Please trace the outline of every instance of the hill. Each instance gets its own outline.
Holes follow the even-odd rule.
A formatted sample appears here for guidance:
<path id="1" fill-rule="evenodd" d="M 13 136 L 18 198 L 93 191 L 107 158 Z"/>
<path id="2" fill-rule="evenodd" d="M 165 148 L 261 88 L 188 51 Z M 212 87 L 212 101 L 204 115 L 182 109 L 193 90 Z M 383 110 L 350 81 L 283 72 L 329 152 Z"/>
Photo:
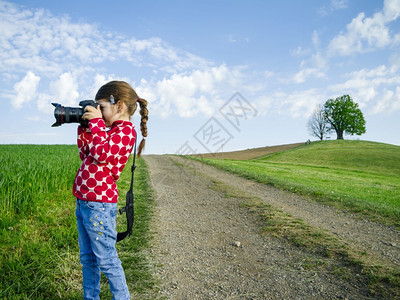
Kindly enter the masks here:
<path id="1" fill-rule="evenodd" d="M 366 141 L 344 140 L 314 142 L 308 145 L 298 145 L 287 150 L 269 153 L 255 158 L 246 160 L 230 159 L 203 159 L 203 161 L 228 171 L 259 182 L 274 185 L 290 191 L 313 196 L 320 201 L 351 211 L 368 215 L 372 219 L 400 228 L 400 146 Z M 243 158 L 245 153 L 241 153 Z"/>
<path id="2" fill-rule="evenodd" d="M 393 175 L 400 176 L 400 146 L 388 144 L 366 141 L 344 140 L 329 141 L 315 142 L 309 145 L 303 145 L 289 151 L 280 152 L 266 157 L 259 158 L 260 161 L 309 166 L 341 169 L 357 171 L 371 172 L 388 175 Z"/>
<path id="3" fill-rule="evenodd" d="M 261 147 L 257 148 L 244 150 L 219 153 L 210 153 L 194 155 L 193 156 L 216 159 L 228 159 L 243 160 L 247 160 L 268 155 L 275 153 L 292 149 L 304 144 L 302 143 L 294 143 L 292 144 L 288 144 L 272 146 Z"/>
<path id="4" fill-rule="evenodd" d="M 350 140 L 333 140 L 329 141 L 317 141 L 310 144 L 298 143 L 270 146 L 244 150 L 220 153 L 210 153 L 195 155 L 192 156 L 214 159 L 243 160 L 252 160 L 262 162 L 271 162 L 310 166 L 331 167 L 350 170 L 361 170 L 371 172 L 390 174 L 400 176 L 400 146 L 382 143 L 368 141 Z"/>

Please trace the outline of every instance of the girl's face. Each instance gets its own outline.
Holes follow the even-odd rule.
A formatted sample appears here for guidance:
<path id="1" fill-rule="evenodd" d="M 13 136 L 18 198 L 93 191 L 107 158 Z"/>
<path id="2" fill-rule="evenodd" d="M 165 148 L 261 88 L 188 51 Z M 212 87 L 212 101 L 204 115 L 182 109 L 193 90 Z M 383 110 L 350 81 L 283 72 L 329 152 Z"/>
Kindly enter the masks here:
<path id="1" fill-rule="evenodd" d="M 105 124 L 108 127 L 110 127 L 114 121 L 118 120 L 118 114 L 116 105 L 111 104 L 109 101 L 103 100 L 98 100 L 97 103 L 99 104 Z"/>

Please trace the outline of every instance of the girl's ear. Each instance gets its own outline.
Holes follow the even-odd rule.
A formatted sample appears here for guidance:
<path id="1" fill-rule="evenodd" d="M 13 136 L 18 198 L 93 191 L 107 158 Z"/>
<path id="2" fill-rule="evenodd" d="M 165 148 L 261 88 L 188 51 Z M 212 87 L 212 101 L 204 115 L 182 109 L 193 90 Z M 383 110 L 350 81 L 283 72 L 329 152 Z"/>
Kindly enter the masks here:
<path id="1" fill-rule="evenodd" d="M 122 101 L 119 101 L 116 103 L 117 107 L 117 112 L 119 113 L 123 113 L 128 111 L 127 105 Z"/>
<path id="2" fill-rule="evenodd" d="M 124 108 L 124 102 L 120 101 L 119 100 L 116 104 L 117 108 L 117 112 L 120 113 L 122 113 Z"/>

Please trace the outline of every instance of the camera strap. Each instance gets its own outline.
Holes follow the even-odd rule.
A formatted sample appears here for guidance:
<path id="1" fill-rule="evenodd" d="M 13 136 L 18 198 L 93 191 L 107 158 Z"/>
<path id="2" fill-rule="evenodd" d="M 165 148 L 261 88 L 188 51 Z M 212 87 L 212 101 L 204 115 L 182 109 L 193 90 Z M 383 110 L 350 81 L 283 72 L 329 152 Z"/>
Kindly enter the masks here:
<path id="1" fill-rule="evenodd" d="M 130 236 L 132 234 L 132 230 L 134 221 L 134 197 L 133 192 L 134 174 L 136 167 L 135 161 L 136 159 L 136 145 L 137 137 L 136 132 L 135 130 L 136 139 L 135 137 L 134 150 L 133 163 L 131 169 L 131 177 L 130 188 L 126 196 L 126 204 L 123 208 L 119 209 L 119 213 L 121 214 L 126 213 L 127 223 L 127 230 L 124 232 L 118 232 L 117 237 L 117 242 L 121 241 L 122 240 L 128 235 Z"/>

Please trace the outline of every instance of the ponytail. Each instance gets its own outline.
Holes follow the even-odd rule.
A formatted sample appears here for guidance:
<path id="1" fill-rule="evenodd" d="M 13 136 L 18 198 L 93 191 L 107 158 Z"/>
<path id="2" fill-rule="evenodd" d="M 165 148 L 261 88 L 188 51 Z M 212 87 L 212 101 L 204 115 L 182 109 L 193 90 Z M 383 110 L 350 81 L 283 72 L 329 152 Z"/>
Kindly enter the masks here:
<path id="1" fill-rule="evenodd" d="M 139 103 L 140 108 L 139 112 L 141 116 L 140 128 L 143 138 L 140 143 L 138 149 L 138 156 L 139 158 L 141 154 L 145 147 L 145 137 L 147 137 L 147 127 L 148 115 L 148 111 L 147 107 L 148 103 L 145 99 L 139 98 L 137 101 L 137 103 Z"/>

